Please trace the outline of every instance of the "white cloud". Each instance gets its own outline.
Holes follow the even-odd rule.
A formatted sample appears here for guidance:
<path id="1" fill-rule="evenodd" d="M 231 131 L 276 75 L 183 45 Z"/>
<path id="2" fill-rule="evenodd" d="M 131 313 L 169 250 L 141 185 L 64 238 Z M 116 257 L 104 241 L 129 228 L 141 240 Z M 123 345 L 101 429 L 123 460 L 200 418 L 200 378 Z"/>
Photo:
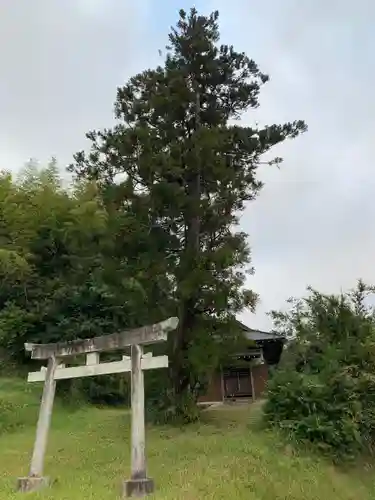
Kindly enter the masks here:
<path id="1" fill-rule="evenodd" d="M 106 13 L 106 10 L 108 7 L 109 2 L 105 0 L 76 0 L 76 7 L 82 14 L 86 16 L 99 17 Z"/>
<path id="2" fill-rule="evenodd" d="M 375 3 L 371 0 L 324 0 L 233 0 L 229 3 L 222 0 L 201 1 L 204 13 L 219 8 L 223 40 L 248 53 L 272 79 L 261 94 L 261 109 L 244 117 L 244 121 L 281 122 L 302 118 L 308 122 L 309 132 L 302 137 L 287 143 L 280 150 L 286 161 L 281 170 L 262 168 L 261 175 L 266 185 L 258 200 L 249 206 L 242 220 L 243 228 L 249 232 L 256 274 L 249 282 L 261 295 L 262 301 L 256 316 L 245 314 L 246 322 L 254 326 L 267 327 L 264 311 L 282 306 L 287 297 L 303 293 L 307 283 L 326 291 L 336 291 L 353 285 L 358 276 L 375 283 L 375 273 L 372 258 L 375 252 L 375 237 L 372 229 L 375 213 L 372 137 L 375 126 L 375 100 L 373 96 L 375 37 L 374 33 Z M 46 162 L 53 154 L 64 164 L 69 161 L 73 152 L 85 146 L 84 135 L 87 130 L 108 125 L 112 120 L 112 105 L 117 85 L 132 74 L 161 62 L 156 51 L 166 45 L 169 26 L 177 19 L 177 7 L 173 0 L 158 4 L 143 0 L 137 3 L 117 0 L 2 0 L 0 22 L 0 62 L 2 74 L 0 81 L 0 164 L 2 168 L 19 167 L 31 156 Z"/>
<path id="3" fill-rule="evenodd" d="M 256 118 L 268 123 L 302 118 L 308 122 L 309 131 L 306 135 L 281 147 L 285 162 L 280 171 L 270 169 L 261 173 L 266 185 L 258 200 L 249 206 L 242 220 L 242 225 L 250 234 L 256 275 L 248 281 L 260 294 L 262 300 L 255 317 L 249 313 L 242 315 L 246 322 L 261 327 L 271 326 L 264 314 L 269 309 L 282 307 L 289 296 L 302 294 L 308 284 L 327 292 L 337 292 L 353 285 L 358 277 L 375 282 L 372 259 L 375 249 L 375 237 L 371 229 L 375 214 L 375 182 L 372 175 L 372 131 L 375 125 L 375 102 L 372 96 L 372 82 L 375 77 L 375 70 L 370 64 L 375 46 L 375 37 L 369 20 L 375 17 L 375 4 L 365 0 L 357 2 L 299 2 L 295 0 L 248 3 L 240 0 L 227 4 L 214 2 L 219 9 L 225 25 L 224 36 L 233 41 L 236 47 L 247 52 L 263 69 L 271 73 L 271 81 L 261 96 L 261 108 L 255 113 L 249 113 L 244 120 L 250 122 Z"/>
<path id="4" fill-rule="evenodd" d="M 15 2 L 6 2 L 0 17 L 0 63 L 2 74 L 0 85 L 0 141 L 5 143 L 10 136 L 7 150 L 0 150 L 0 162 L 4 162 L 11 156 L 22 157 L 25 161 L 31 156 L 45 161 L 53 154 L 64 164 L 70 161 L 72 153 L 84 146 L 84 133 L 90 129 L 103 127 L 112 122 L 112 103 L 115 97 L 116 86 L 122 83 L 124 72 L 132 73 L 138 55 L 142 55 L 142 50 L 137 51 L 135 44 L 139 39 L 148 5 L 147 1 L 134 4 L 112 0 L 87 2 L 91 10 L 81 9 L 85 6 L 73 0 L 62 1 L 58 0 L 19 0 Z M 10 167 L 19 168 L 16 163 Z"/>

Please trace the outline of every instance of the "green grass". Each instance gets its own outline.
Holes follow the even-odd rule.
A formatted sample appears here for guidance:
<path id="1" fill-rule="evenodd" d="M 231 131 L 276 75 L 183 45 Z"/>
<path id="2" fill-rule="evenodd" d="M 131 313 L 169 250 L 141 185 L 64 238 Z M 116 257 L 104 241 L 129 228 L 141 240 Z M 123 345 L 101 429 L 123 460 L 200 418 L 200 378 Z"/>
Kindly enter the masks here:
<path id="1" fill-rule="evenodd" d="M 358 467 L 344 473 L 325 461 L 301 452 L 294 452 L 273 434 L 259 430 L 259 407 L 245 407 L 220 409 L 204 412 L 204 423 L 181 429 L 164 427 L 148 429 L 147 453 L 149 473 L 155 480 L 157 491 L 152 499 L 175 500 L 295 500 L 362 500 L 375 499 L 375 480 L 372 467 Z M 38 494 L 28 494 L 27 499 L 64 500 L 111 500 L 120 498 L 121 481 L 129 476 L 129 413 L 120 410 L 85 408 L 72 412 L 57 406 L 54 416 L 45 472 L 57 481 L 53 487 Z M 0 437 L 0 500 L 22 499 L 23 495 L 15 492 L 16 477 L 27 474 L 33 442 L 38 398 L 41 390 L 41 386 L 25 389 L 25 384 L 4 381 L 0 382 L 0 399 L 7 397 L 20 405 L 19 428 Z"/>

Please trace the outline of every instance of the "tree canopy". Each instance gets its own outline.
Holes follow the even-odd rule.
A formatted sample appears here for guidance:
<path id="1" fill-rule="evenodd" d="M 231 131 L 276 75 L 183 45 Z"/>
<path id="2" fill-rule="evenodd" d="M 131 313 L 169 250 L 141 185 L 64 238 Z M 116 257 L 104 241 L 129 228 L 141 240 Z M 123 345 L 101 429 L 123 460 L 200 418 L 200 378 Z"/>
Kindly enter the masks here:
<path id="1" fill-rule="evenodd" d="M 247 126 L 235 121 L 246 111 L 257 108 L 260 89 L 269 79 L 245 53 L 236 51 L 232 46 L 219 44 L 218 11 L 203 17 L 193 7 L 188 14 L 181 9 L 176 27 L 171 29 L 164 65 L 137 74 L 116 91 L 115 114 L 117 123 L 113 128 L 89 132 L 87 136 L 91 142 L 91 151 L 77 153 L 70 169 L 78 179 L 95 180 L 101 188 L 106 204 L 135 218 L 145 238 L 146 253 L 153 258 L 143 261 L 145 273 L 152 277 L 154 285 L 152 299 L 160 304 L 164 301 L 163 290 L 168 290 L 170 314 L 178 314 L 181 323 L 171 345 L 172 373 L 174 396 L 194 392 L 199 372 L 193 359 L 200 343 L 206 348 L 213 343 L 213 329 L 202 328 L 202 320 L 214 319 L 223 326 L 215 328 L 215 337 L 228 331 L 237 313 L 247 307 L 254 308 L 257 295 L 244 287 L 246 276 L 252 273 L 250 250 L 246 234 L 238 229 L 239 217 L 248 202 L 255 199 L 262 186 L 256 174 L 262 157 L 276 145 L 305 131 L 305 123 L 299 120 L 281 125 L 273 124 L 263 127 Z M 135 232 L 132 249 L 134 258 L 139 259 L 140 251 Z M 118 174 L 122 174 L 123 182 L 116 182 Z"/>
<path id="2" fill-rule="evenodd" d="M 148 318 L 148 313 L 138 318 L 147 303 L 147 292 L 142 283 L 147 286 L 148 281 L 137 276 L 137 267 L 125 254 L 116 251 L 116 236 L 136 225 L 123 214 L 114 219 L 103 205 L 94 182 L 81 182 L 64 189 L 58 174 L 57 165 L 53 163 L 43 170 L 31 164 L 15 179 L 5 171 L 0 178 L 0 220 L 1 228 L 0 273 L 0 344 L 15 358 L 23 360 L 24 341 L 48 342 L 93 336 L 135 324 Z"/>
<path id="3" fill-rule="evenodd" d="M 258 107 L 261 88 L 269 79 L 247 55 L 220 43 L 218 11 L 203 17 L 193 7 L 188 14 L 181 9 L 177 24 L 171 30 L 164 64 L 136 75 L 118 89 L 115 104 L 116 125 L 112 128 L 90 131 L 87 135 L 91 143 L 89 150 L 76 153 L 69 169 L 74 175 L 74 183 L 65 186 L 59 177 L 56 161 L 43 170 L 30 163 L 17 180 L 7 173 L 0 176 L 0 345 L 15 359 L 24 361 L 23 347 L 24 341 L 43 342 L 88 337 L 157 321 L 178 314 L 179 326 L 169 340 L 171 367 L 165 402 L 176 414 L 185 412 L 190 400 L 194 403 L 207 378 L 240 335 L 234 318 L 245 308 L 255 309 L 257 295 L 245 286 L 247 276 L 253 273 L 248 235 L 239 229 L 239 219 L 248 203 L 256 198 L 263 186 L 256 172 L 274 146 L 305 131 L 307 126 L 301 121 L 257 127 L 238 122 L 243 113 Z M 280 163 L 281 158 L 275 158 L 267 164 Z"/>

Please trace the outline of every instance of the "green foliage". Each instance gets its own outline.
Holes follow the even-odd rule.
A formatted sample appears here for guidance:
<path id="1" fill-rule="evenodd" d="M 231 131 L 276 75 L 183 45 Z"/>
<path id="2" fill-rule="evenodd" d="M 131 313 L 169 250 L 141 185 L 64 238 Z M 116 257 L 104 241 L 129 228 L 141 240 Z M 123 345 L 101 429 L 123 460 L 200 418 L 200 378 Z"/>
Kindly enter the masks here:
<path id="1" fill-rule="evenodd" d="M 78 182 L 64 189 L 56 171 L 56 166 L 54 162 L 46 168 L 38 168 L 34 165 L 28 166 L 16 180 L 4 172 L 0 178 L 0 236 L 2 243 L 0 251 L 0 341 L 1 363 L 11 366 L 15 361 L 28 364 L 29 360 L 24 353 L 24 342 L 41 342 L 45 343 L 99 335 L 147 323 L 152 306 L 148 304 L 149 277 L 142 277 L 137 266 L 117 239 L 134 223 L 134 219 L 105 208 L 94 182 Z M 110 377 L 104 377 L 102 381 L 69 382 L 57 384 L 59 392 L 73 399 L 83 395 L 96 403 L 103 402 L 128 401 L 128 389 L 124 388 L 119 376 L 116 382 Z"/>
<path id="2" fill-rule="evenodd" d="M 164 65 L 137 74 L 118 90 L 115 104 L 116 126 L 102 131 L 91 131 L 87 135 L 92 144 L 88 154 L 82 151 L 75 155 L 75 163 L 69 168 L 80 179 L 95 180 L 101 187 L 105 206 L 128 220 L 123 242 L 127 252 L 139 265 L 138 276 L 148 280 L 147 297 L 154 306 L 149 316 L 156 318 L 177 314 L 181 322 L 170 343 L 171 377 L 174 397 L 182 397 L 178 407 L 185 407 L 186 391 L 195 397 L 197 380 L 205 377 L 217 360 L 211 330 L 201 327 L 203 317 L 209 316 L 224 326 L 216 330 L 216 339 L 226 334 L 225 328 L 244 307 L 254 308 L 257 296 L 244 288 L 246 276 L 252 273 L 250 252 L 245 233 L 238 230 L 239 217 L 247 202 L 255 198 L 262 186 L 256 175 L 263 156 L 276 145 L 305 131 L 306 127 L 302 121 L 261 127 L 241 126 L 232 122 L 244 112 L 258 107 L 259 91 L 268 78 L 251 59 L 231 46 L 219 44 L 218 11 L 206 17 L 191 9 L 190 14 L 181 10 L 176 28 L 171 31 Z"/>
<path id="3" fill-rule="evenodd" d="M 79 379 L 65 380 L 60 381 L 57 385 L 57 394 L 67 405 L 74 401 L 76 406 L 89 402 L 95 405 L 101 406 L 105 405 L 112 406 L 130 406 L 130 375 L 119 374 L 115 375 L 106 375 L 98 377 L 91 377 Z"/>
<path id="4" fill-rule="evenodd" d="M 181 425 L 194 423 L 200 420 L 200 410 L 196 403 L 196 399 L 194 393 L 187 391 L 181 396 L 183 397 L 176 398 L 172 391 L 164 388 L 160 389 L 160 391 L 157 397 L 151 398 L 147 400 L 146 415 L 146 419 L 156 425 L 163 425 L 167 424 L 172 425 Z"/>
<path id="5" fill-rule="evenodd" d="M 163 66 L 136 75 L 117 91 L 115 110 L 117 124 L 111 129 L 88 132 L 92 150 L 78 153 L 70 170 L 76 174 L 72 185 L 63 185 L 55 159 L 44 170 L 32 161 L 16 180 L 5 171 L 0 176 L 0 348 L 18 362 L 25 363 L 24 342 L 54 342 L 94 336 L 155 322 L 173 315 L 179 315 L 179 327 L 167 343 L 172 368 L 158 394 L 166 390 L 166 412 L 195 420 L 195 402 L 209 375 L 240 335 L 234 325 L 235 315 L 246 307 L 254 308 L 258 297 L 245 287 L 246 276 L 253 272 L 247 235 L 238 229 L 239 218 L 247 202 L 255 198 L 262 186 L 256 175 L 264 153 L 269 153 L 272 147 L 307 130 L 303 121 L 260 127 L 241 126 L 232 122 L 243 113 L 257 107 L 260 89 L 269 80 L 251 59 L 231 46 L 219 45 L 218 12 L 203 17 L 193 8 L 189 14 L 180 10 L 178 23 L 169 35 L 169 45 Z M 58 389 L 73 400 L 83 391 L 94 402 L 122 402 L 128 398 L 128 388 L 118 379 L 107 377 L 103 381 L 65 382 Z"/>
<path id="6" fill-rule="evenodd" d="M 291 340 L 283 356 L 281 364 L 269 382 L 268 397 L 264 410 L 269 423 L 285 430 L 295 439 L 314 443 L 321 449 L 339 458 L 351 458 L 361 451 L 372 451 L 375 441 L 375 320 L 374 309 L 369 300 L 374 291 L 374 287 L 369 287 L 360 281 L 356 289 L 340 295 L 324 295 L 310 289 L 310 295 L 304 299 L 291 301 L 293 306 L 289 312 L 272 312 L 278 331 L 288 334 Z"/>
<path id="7" fill-rule="evenodd" d="M 140 306 L 145 304 L 146 291 L 138 280 L 126 254 L 117 250 L 113 230 L 125 222 L 125 216 L 118 220 L 103 207 L 95 183 L 81 183 L 64 190 L 55 173 L 55 164 L 45 169 L 28 168 L 16 181 L 6 174 L 0 179 L 0 196 L 3 201 L 0 207 L 3 246 L 0 251 L 0 346 L 15 358 L 23 360 L 24 341 L 47 342 L 94 336 L 136 324 L 143 320 Z"/>

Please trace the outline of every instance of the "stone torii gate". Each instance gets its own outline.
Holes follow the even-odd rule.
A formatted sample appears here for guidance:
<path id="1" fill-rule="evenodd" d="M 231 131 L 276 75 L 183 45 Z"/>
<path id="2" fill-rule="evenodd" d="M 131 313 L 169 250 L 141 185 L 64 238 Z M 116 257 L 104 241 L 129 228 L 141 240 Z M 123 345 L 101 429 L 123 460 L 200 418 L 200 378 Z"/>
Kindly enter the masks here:
<path id="1" fill-rule="evenodd" d="M 25 492 L 38 490 L 50 484 L 49 478 L 44 476 L 44 461 L 47 445 L 55 393 L 56 380 L 67 379 L 117 373 L 131 372 L 131 478 L 124 482 L 123 497 L 133 496 L 140 497 L 148 495 L 154 491 L 154 481 L 147 477 L 145 447 L 145 416 L 144 393 L 144 370 L 168 367 L 168 356 L 159 356 L 153 357 L 151 353 L 143 354 L 143 346 L 149 345 L 167 340 L 168 332 L 174 330 L 178 325 L 178 318 L 172 317 L 160 323 L 135 329 L 94 338 L 49 344 L 25 344 L 25 350 L 31 353 L 31 359 L 48 360 L 48 368 L 42 367 L 41 371 L 28 373 L 28 382 L 44 381 L 44 385 L 29 476 L 18 478 L 18 490 Z M 123 356 L 121 361 L 100 363 L 100 352 L 117 351 L 131 347 L 131 357 Z M 86 365 L 70 367 L 65 367 L 62 361 L 71 357 L 86 354 Z"/>

